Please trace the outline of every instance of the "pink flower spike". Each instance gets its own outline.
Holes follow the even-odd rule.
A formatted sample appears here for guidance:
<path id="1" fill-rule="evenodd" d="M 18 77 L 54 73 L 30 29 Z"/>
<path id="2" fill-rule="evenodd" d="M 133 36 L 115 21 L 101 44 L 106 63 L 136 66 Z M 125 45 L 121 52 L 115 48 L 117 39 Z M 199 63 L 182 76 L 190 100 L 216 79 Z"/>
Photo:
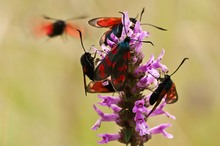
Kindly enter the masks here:
<path id="1" fill-rule="evenodd" d="M 102 138 L 102 140 L 97 143 L 101 144 L 105 144 L 111 141 L 114 141 L 120 139 L 121 136 L 118 134 L 99 134 L 98 136 Z"/>
<path id="2" fill-rule="evenodd" d="M 145 49 L 145 45 L 142 43 L 151 43 L 151 39 L 148 39 L 150 32 L 144 30 L 141 23 L 139 18 L 129 17 L 127 12 L 122 12 L 121 17 L 99 19 L 95 18 L 90 21 L 89 24 L 102 27 L 102 25 L 108 29 L 101 37 L 99 41 L 102 50 L 94 49 L 98 56 L 96 56 L 91 52 L 92 58 L 88 58 L 86 63 L 93 63 L 91 72 L 88 70 L 91 75 L 93 72 L 94 79 L 92 82 L 97 82 L 101 83 L 102 87 L 106 87 L 111 84 L 114 89 L 121 86 L 120 90 L 115 91 L 112 95 L 108 94 L 102 95 L 102 91 L 101 89 L 98 96 L 99 100 L 93 107 L 96 112 L 99 116 L 91 129 L 96 130 L 102 126 L 107 126 L 102 124 L 105 122 L 110 122 L 119 126 L 121 128 L 115 133 L 104 133 L 97 135 L 101 138 L 97 141 L 100 144 L 104 144 L 115 141 L 128 145 L 136 145 L 143 146 L 151 139 L 154 134 L 162 134 L 166 137 L 172 139 L 173 135 L 167 132 L 166 128 L 171 127 L 170 123 L 160 124 L 152 128 L 147 121 L 151 120 L 152 116 L 159 116 L 164 115 L 175 120 L 176 117 L 165 111 L 166 102 L 165 101 L 165 96 L 157 106 L 157 102 L 152 105 L 152 101 L 158 101 L 157 98 L 162 99 L 156 95 L 157 96 L 150 96 L 154 93 L 159 94 L 167 86 L 167 77 L 168 69 L 165 64 L 163 64 L 162 60 L 165 54 L 164 48 L 159 55 L 155 56 L 154 53 L 150 53 L 152 50 Z M 152 111 L 152 107 L 156 107 L 150 115 L 148 114 Z M 104 108 L 107 108 L 108 112 L 103 112 Z M 143 14 L 144 10 L 143 8 L 141 15 Z M 144 55 L 145 51 L 149 53 L 145 54 Z M 108 26 L 104 24 L 110 24 Z M 144 62 L 145 58 L 147 62 Z"/>
<path id="3" fill-rule="evenodd" d="M 171 126 L 171 124 L 163 124 L 159 125 L 155 127 L 150 129 L 149 132 L 152 134 L 160 134 L 161 133 L 166 137 L 170 139 L 174 138 L 173 137 L 173 135 L 168 133 L 168 132 L 165 131 L 165 128 L 167 128 Z"/>

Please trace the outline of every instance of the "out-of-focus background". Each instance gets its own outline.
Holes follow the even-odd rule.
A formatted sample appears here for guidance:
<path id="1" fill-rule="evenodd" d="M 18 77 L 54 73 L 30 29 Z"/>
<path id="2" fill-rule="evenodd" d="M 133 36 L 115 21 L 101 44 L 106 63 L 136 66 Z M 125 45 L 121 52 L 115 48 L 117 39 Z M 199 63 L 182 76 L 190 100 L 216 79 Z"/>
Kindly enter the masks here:
<path id="1" fill-rule="evenodd" d="M 145 6 L 145 12 L 143 16 L 142 22 L 151 23 L 168 29 L 168 32 L 164 32 L 148 26 L 143 26 L 143 29 L 150 31 L 151 35 L 150 40 L 155 44 L 154 48 L 147 43 L 143 49 L 146 55 L 145 62 L 153 52 L 157 57 L 163 48 L 167 51 L 162 61 L 170 69 L 170 73 L 174 71 L 184 57 L 190 58 L 172 78 L 176 84 L 179 96 L 179 101 L 175 104 L 167 106 L 166 110 L 175 115 L 177 119 L 172 120 L 162 116 L 158 118 L 153 118 L 148 122 L 151 127 L 161 123 L 172 123 L 173 126 L 166 130 L 174 135 L 174 139 L 170 140 L 160 135 L 155 135 L 146 145 L 150 146 L 161 145 L 166 146 L 170 145 L 187 146 L 205 146 L 210 145 L 215 146 L 220 145 L 220 106 L 220 81 L 219 77 L 220 73 L 220 25 L 219 12 L 220 0 L 184 0 L 168 0 L 164 1 L 156 0 L 79 0 L 40 0 L 36 1 L 24 0 L 17 1 L 11 0 L 4 1 L 0 0 L 0 146 L 96 146 L 99 139 L 97 133 L 116 133 L 120 129 L 115 124 L 109 123 L 103 123 L 101 128 L 96 131 L 89 130 L 98 117 L 92 107 L 98 100 L 96 94 L 89 94 L 86 98 L 83 88 L 83 79 L 81 67 L 79 60 L 83 52 L 79 40 L 69 37 L 66 41 L 59 37 L 52 39 L 43 38 L 41 39 L 35 39 L 29 32 L 29 23 L 32 18 L 44 15 L 56 18 L 64 19 L 84 15 L 88 15 L 88 19 L 76 20 L 74 22 L 80 24 L 87 30 L 87 34 L 84 38 L 84 44 L 88 50 L 92 44 L 98 46 L 98 40 L 100 36 L 105 30 L 91 27 L 86 23 L 89 19 L 100 16 L 121 16 L 117 11 L 128 11 L 130 16 L 135 17 Z M 108 146 L 123 145 L 117 142 L 110 142 Z"/>

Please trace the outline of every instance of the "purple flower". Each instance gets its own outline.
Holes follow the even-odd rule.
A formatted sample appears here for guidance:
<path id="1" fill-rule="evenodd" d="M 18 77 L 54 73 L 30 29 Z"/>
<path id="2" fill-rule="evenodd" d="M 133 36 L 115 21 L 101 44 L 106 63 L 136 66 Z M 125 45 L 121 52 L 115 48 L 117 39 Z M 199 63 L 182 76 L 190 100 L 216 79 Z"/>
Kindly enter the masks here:
<path id="1" fill-rule="evenodd" d="M 138 63 L 139 60 L 143 60 L 144 56 L 145 55 L 141 52 L 139 52 L 138 51 L 137 56 L 134 56 L 131 61 L 132 65 L 136 65 L 134 64 Z"/>
<path id="2" fill-rule="evenodd" d="M 135 74 L 136 72 L 139 73 L 143 73 L 147 72 L 147 71 L 152 65 L 154 61 L 154 55 L 151 55 L 148 61 L 145 65 L 141 65 L 137 68 Z"/>
<path id="3" fill-rule="evenodd" d="M 101 144 L 105 144 L 111 141 L 119 140 L 120 136 L 119 134 L 99 134 L 98 136 L 102 138 L 102 140 L 97 143 Z"/>
<path id="4" fill-rule="evenodd" d="M 154 60 L 154 55 L 151 55 L 151 56 L 148 61 L 145 65 L 140 65 L 134 72 L 134 76 L 137 77 L 141 77 L 139 81 L 137 83 L 133 90 L 134 91 L 142 91 L 146 89 L 152 89 L 149 87 L 156 87 L 158 84 L 158 78 L 160 77 L 161 73 L 166 73 L 168 70 L 166 66 L 161 63 L 160 62 L 165 52 L 163 49 L 162 52 L 156 60 Z"/>
<path id="5" fill-rule="evenodd" d="M 111 114 L 108 114 L 104 113 L 94 105 L 93 106 L 95 110 L 98 114 L 100 116 L 100 120 L 99 118 L 93 126 L 92 125 L 92 130 L 98 130 L 96 129 L 100 127 L 102 122 L 105 121 L 105 122 L 114 121 L 116 122 L 118 120 L 119 116 L 118 114 L 113 114 L 115 113 Z"/>
<path id="6" fill-rule="evenodd" d="M 122 12 L 124 13 L 124 17 L 122 17 L 122 22 L 123 28 L 122 32 L 121 39 L 123 39 L 127 36 L 131 36 L 132 34 L 131 30 L 132 31 L 130 28 L 130 23 L 131 25 L 130 19 L 128 15 L 128 12 Z"/>
<path id="7" fill-rule="evenodd" d="M 173 138 L 173 135 L 166 132 L 165 129 L 171 126 L 171 124 L 163 124 L 159 125 L 150 129 L 149 132 L 152 134 L 160 134 L 160 133 L 164 135 L 166 137 L 170 139 Z"/>
<path id="8" fill-rule="evenodd" d="M 147 63 L 144 65 L 139 66 L 135 71 L 135 75 L 137 76 L 139 74 L 148 73 L 155 77 L 155 78 L 159 78 L 160 74 L 159 70 L 162 70 L 163 73 L 167 73 L 168 71 L 167 67 L 161 63 L 160 62 L 165 52 L 165 50 L 162 50 L 161 54 L 159 56 L 155 61 L 154 59 L 154 55 L 151 55 L 151 56 Z"/>
<path id="9" fill-rule="evenodd" d="M 119 113 L 122 109 L 122 108 L 115 104 L 113 104 L 109 107 L 115 112 L 113 113 Z"/>
<path id="10" fill-rule="evenodd" d="M 140 22 L 138 20 L 135 24 L 133 32 L 135 32 L 132 34 L 143 33 Z"/>
<path id="11" fill-rule="evenodd" d="M 103 101 L 99 103 L 100 105 L 104 106 L 108 106 L 109 107 L 113 104 L 118 104 L 119 103 L 121 99 L 118 97 L 108 96 L 104 96 L 98 95 L 98 98 L 102 99 Z"/>
<path id="12" fill-rule="evenodd" d="M 168 68 L 164 65 L 160 63 L 160 62 L 163 57 L 165 53 L 165 52 L 164 48 L 161 53 L 157 59 L 158 60 L 155 60 L 152 64 L 153 67 L 156 68 L 162 69 L 163 74 L 164 73 L 167 73 L 168 72 Z"/>
<path id="13" fill-rule="evenodd" d="M 104 45 L 102 47 L 103 51 L 98 50 L 98 49 L 93 46 L 91 47 L 96 53 L 97 51 L 97 53 L 101 58 L 102 60 L 105 56 L 107 51 L 108 52 L 109 52 L 109 48 Z"/>
<path id="14" fill-rule="evenodd" d="M 154 76 L 153 76 L 150 74 L 147 75 L 140 79 L 141 80 L 137 83 L 137 87 L 141 89 L 145 89 L 151 85 L 151 84 L 155 84 L 156 86 L 157 80 Z"/>
<path id="15" fill-rule="evenodd" d="M 143 39 L 147 38 L 148 36 L 149 38 L 149 32 L 145 31 L 142 31 L 142 29 L 139 21 L 136 22 L 134 27 L 132 31 L 131 27 L 132 21 L 131 23 L 127 12 L 124 12 L 124 16 L 125 16 L 122 20 L 123 27 L 122 34 L 120 38 L 120 40 L 124 40 L 127 36 L 130 37 L 131 41 L 130 40 L 131 51 L 141 52 L 140 51 L 140 50 L 142 47 L 142 43 Z M 125 21 L 125 22 L 123 21 L 124 19 Z"/>
<path id="16" fill-rule="evenodd" d="M 149 135 L 150 134 L 148 128 L 148 127 L 145 121 L 144 120 L 140 122 L 136 122 L 136 126 L 135 129 L 139 134 L 140 136 Z"/>
<path id="17" fill-rule="evenodd" d="M 147 124 L 146 123 L 144 118 L 145 118 L 143 114 L 139 112 L 137 112 L 135 116 L 134 121 L 136 122 L 136 126 L 135 129 L 139 134 L 141 136 L 148 134 L 149 135 L 150 134 L 148 128 Z"/>
<path id="18" fill-rule="evenodd" d="M 116 44 L 117 46 L 117 44 L 119 41 L 118 37 L 114 35 L 116 34 L 112 33 L 110 34 L 111 40 L 107 39 L 107 43 L 110 48 L 113 48 Z"/>
<path id="19" fill-rule="evenodd" d="M 168 117 L 175 120 L 177 118 L 173 115 L 172 115 L 169 113 L 163 110 L 163 109 L 166 104 L 166 103 L 163 99 L 163 102 L 154 110 L 150 116 L 156 116 L 162 114 L 163 114 Z"/>
<path id="20" fill-rule="evenodd" d="M 142 113 L 146 113 L 147 112 L 147 108 L 145 106 L 145 101 L 146 100 L 142 99 L 140 100 L 139 100 L 135 102 L 135 106 L 134 106 L 132 111 L 134 112 L 132 113 L 138 113 L 138 112 Z"/>

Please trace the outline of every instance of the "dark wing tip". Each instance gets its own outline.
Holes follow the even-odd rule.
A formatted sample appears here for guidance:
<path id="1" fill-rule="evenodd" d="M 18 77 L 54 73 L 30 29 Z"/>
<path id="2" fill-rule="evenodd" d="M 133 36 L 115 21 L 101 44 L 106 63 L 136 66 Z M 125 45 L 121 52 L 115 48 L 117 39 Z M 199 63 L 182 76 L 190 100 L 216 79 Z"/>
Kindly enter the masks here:
<path id="1" fill-rule="evenodd" d="M 99 26 L 97 23 L 101 18 L 100 16 L 99 18 L 95 18 L 88 21 L 88 24 L 94 27 L 101 28 L 103 26 Z"/>

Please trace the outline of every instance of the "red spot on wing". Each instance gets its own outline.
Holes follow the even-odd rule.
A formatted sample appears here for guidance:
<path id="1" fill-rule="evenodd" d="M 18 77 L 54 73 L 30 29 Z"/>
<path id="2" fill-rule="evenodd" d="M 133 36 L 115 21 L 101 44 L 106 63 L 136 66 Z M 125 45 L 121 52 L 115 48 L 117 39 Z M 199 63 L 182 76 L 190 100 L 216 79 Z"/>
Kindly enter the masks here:
<path id="1" fill-rule="evenodd" d="M 98 81 L 102 80 L 106 78 L 110 75 L 112 68 L 112 64 L 109 54 L 100 62 L 100 63 L 96 69 L 95 70 L 95 74 L 94 78 L 97 82 Z"/>
<path id="2" fill-rule="evenodd" d="M 112 82 L 114 83 L 112 84 L 117 85 L 125 81 L 125 75 L 121 75 Z"/>
<path id="3" fill-rule="evenodd" d="M 109 68 L 112 64 L 111 59 L 110 61 L 109 56 L 106 56 L 105 60 L 108 67 L 109 65 Z"/>
<path id="4" fill-rule="evenodd" d="M 120 72 L 126 72 L 127 68 L 127 65 L 123 65 L 125 66 L 118 67 L 117 70 Z"/>
<path id="5" fill-rule="evenodd" d="M 128 66 L 127 66 L 130 55 L 130 52 L 128 51 L 123 52 L 123 51 L 120 53 L 124 53 L 120 56 L 121 57 L 116 59 L 118 60 L 114 62 L 112 66 L 113 70 L 112 75 L 111 73 L 112 83 L 114 87 L 117 91 L 122 91 L 126 83 L 126 79 L 127 75 Z M 115 54 L 118 55 L 120 54 Z"/>
<path id="6" fill-rule="evenodd" d="M 112 68 L 115 68 L 115 66 L 117 62 L 113 62 L 112 64 Z"/>
<path id="7" fill-rule="evenodd" d="M 115 89 L 115 90 L 120 91 L 122 91 L 126 83 L 126 76 L 123 74 L 122 74 L 116 78 L 112 79 L 112 84 Z"/>
<path id="8" fill-rule="evenodd" d="M 95 82 L 90 82 L 88 86 L 86 87 L 86 91 L 92 93 L 107 93 L 114 92 L 113 88 L 110 84 L 110 86 L 108 85 L 104 86 L 106 85 L 103 85 L 103 81 L 99 81 Z"/>
<path id="9" fill-rule="evenodd" d="M 128 52 L 124 54 L 123 57 L 124 60 L 129 60 L 130 58 L 130 52 Z"/>
<path id="10" fill-rule="evenodd" d="M 117 46 L 116 46 L 112 49 L 111 54 L 115 55 L 118 51 L 118 50 Z"/>
<path id="11" fill-rule="evenodd" d="M 176 89 L 174 82 L 169 90 L 168 89 L 167 95 L 165 99 L 166 103 L 169 104 L 175 103 L 178 99 L 178 95 Z"/>
<path id="12" fill-rule="evenodd" d="M 102 64 L 100 64 L 99 68 L 98 68 L 100 73 L 100 75 L 99 73 L 100 78 L 104 78 L 106 75 L 105 70 L 105 66 Z"/>
<path id="13" fill-rule="evenodd" d="M 95 18 L 90 20 L 88 23 L 93 26 L 96 27 L 112 27 L 114 25 L 120 24 L 121 22 L 121 18 L 119 17 L 98 17 L 100 18 Z"/>

